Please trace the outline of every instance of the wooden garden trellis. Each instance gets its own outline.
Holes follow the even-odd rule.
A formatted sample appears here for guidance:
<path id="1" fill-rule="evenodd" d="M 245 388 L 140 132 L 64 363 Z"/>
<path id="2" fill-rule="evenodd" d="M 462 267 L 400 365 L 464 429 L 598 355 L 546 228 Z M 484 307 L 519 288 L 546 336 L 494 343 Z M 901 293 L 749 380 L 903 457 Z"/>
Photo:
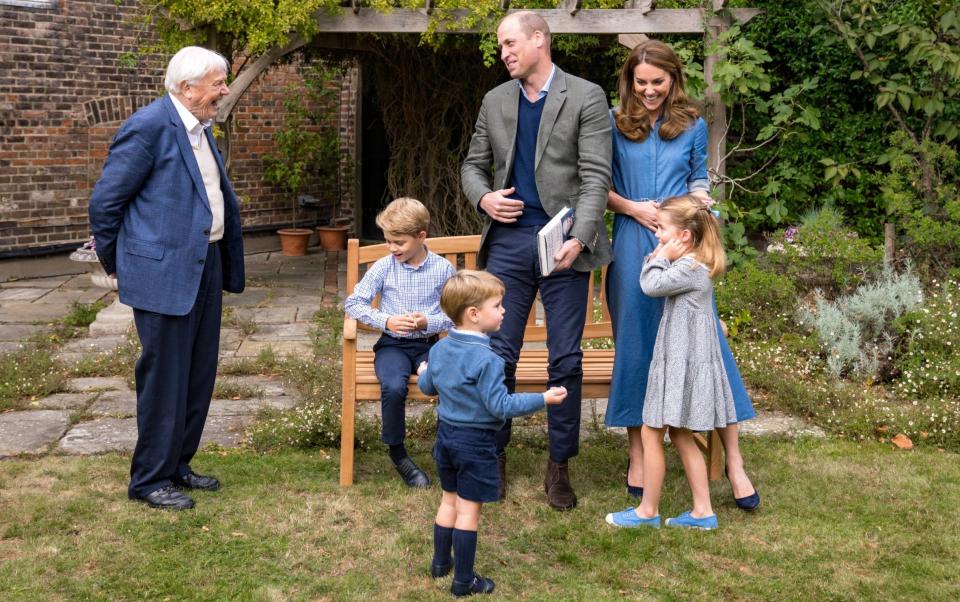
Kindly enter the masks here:
<path id="1" fill-rule="evenodd" d="M 632 48 L 648 34 L 703 34 L 707 48 L 732 23 L 745 23 L 762 11 L 754 8 L 725 8 L 725 0 L 710 0 L 710 9 L 656 9 L 654 0 L 626 0 L 622 9 L 581 9 L 581 0 L 560 0 L 554 9 L 528 9 L 544 18 L 553 33 L 597 34 L 618 35 L 620 43 Z M 341 48 L 350 45 L 350 39 L 358 34 L 385 33 L 425 33 L 430 26 L 433 10 L 432 0 L 426 0 L 423 9 L 395 9 L 385 12 L 359 6 L 356 0 L 351 0 L 350 6 L 335 14 L 320 12 L 316 17 L 318 32 L 312 43 L 327 44 Z M 717 57 L 709 55 L 704 60 L 704 73 L 707 85 L 704 116 L 708 126 L 708 170 L 714 182 L 722 181 L 725 171 L 727 120 L 722 103 L 712 84 Z M 240 98 L 249 86 L 278 59 L 306 45 L 308 41 L 294 34 L 287 44 L 269 50 L 240 72 L 231 84 L 232 93 L 221 104 L 217 120 L 225 121 Z M 481 33 L 474 27 L 464 27 L 457 24 L 470 12 L 467 8 L 452 11 L 453 18 L 441 24 L 437 31 L 448 33 Z M 510 0 L 501 0 L 501 8 L 508 12 L 518 12 L 510 9 Z M 716 195 L 722 198 L 724 190 L 717 188 Z"/>

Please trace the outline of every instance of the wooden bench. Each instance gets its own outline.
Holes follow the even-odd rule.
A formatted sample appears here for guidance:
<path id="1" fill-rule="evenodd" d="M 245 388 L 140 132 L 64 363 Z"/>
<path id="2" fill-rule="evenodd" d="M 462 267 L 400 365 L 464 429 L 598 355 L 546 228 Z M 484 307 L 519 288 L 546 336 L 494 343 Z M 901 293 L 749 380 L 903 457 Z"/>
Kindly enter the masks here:
<path id="1" fill-rule="evenodd" d="M 342 406 L 340 484 L 348 487 L 353 481 L 356 401 L 361 400 L 380 400 L 380 386 L 374 370 L 374 351 L 357 348 L 358 330 L 376 331 L 345 315 L 344 321 L 342 363 Z M 521 392 L 541 392 L 546 389 L 548 357 L 546 349 L 526 344 L 546 342 L 546 327 L 537 314 L 538 304 L 534 304 L 528 319 L 524 336 L 524 344 L 518 364 L 516 391 Z M 582 365 L 583 373 L 582 398 L 608 398 L 614 358 L 614 349 L 589 348 L 584 350 Z M 612 326 L 605 298 L 605 269 L 599 269 L 593 274 L 600 287 L 592 286 L 584 320 L 583 340 L 612 339 Z M 459 269 L 475 269 L 480 236 L 468 236 L 429 238 L 427 243 L 431 251 L 444 257 Z M 389 253 L 385 244 L 360 247 L 358 239 L 349 239 L 347 247 L 345 295 L 350 295 L 361 276 L 361 264 L 365 269 Z M 722 469 L 719 436 L 713 431 L 708 442 L 697 434 L 698 444 L 707 456 L 710 479 L 718 480 Z M 408 399 L 428 400 L 432 398 L 422 393 L 416 385 L 416 374 L 410 376 Z"/>

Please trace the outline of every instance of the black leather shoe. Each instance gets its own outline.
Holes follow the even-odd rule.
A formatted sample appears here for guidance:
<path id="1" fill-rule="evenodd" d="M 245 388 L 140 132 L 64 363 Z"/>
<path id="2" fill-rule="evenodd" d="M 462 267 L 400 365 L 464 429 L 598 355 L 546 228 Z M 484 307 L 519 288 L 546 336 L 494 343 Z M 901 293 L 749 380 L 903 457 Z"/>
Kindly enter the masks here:
<path id="1" fill-rule="evenodd" d="M 413 488 L 426 488 L 430 487 L 431 482 L 427 474 L 415 464 L 409 456 L 394 464 L 397 471 L 403 479 L 407 486 Z"/>
<path id="2" fill-rule="evenodd" d="M 464 583 L 453 580 L 451 587 L 451 593 L 456 597 L 463 597 L 475 594 L 489 594 L 494 592 L 495 584 L 491 579 L 475 574 L 474 579 L 470 582 Z"/>
<path id="3" fill-rule="evenodd" d="M 436 579 L 444 577 L 448 575 L 452 569 L 452 563 L 445 564 L 441 564 L 431 563 L 430 573 L 432 578 Z"/>
<path id="4" fill-rule="evenodd" d="M 156 508 L 175 510 L 184 510 L 193 508 L 195 504 L 194 500 L 188 496 L 182 493 L 172 486 L 165 486 L 150 493 L 140 498 L 133 498 L 137 501 L 145 503 L 151 507 Z"/>
<path id="5" fill-rule="evenodd" d="M 211 491 L 215 491 L 219 489 L 220 483 L 216 478 L 197 474 L 192 471 L 183 477 L 176 477 L 171 480 L 175 486 L 185 489 L 197 489 Z"/>

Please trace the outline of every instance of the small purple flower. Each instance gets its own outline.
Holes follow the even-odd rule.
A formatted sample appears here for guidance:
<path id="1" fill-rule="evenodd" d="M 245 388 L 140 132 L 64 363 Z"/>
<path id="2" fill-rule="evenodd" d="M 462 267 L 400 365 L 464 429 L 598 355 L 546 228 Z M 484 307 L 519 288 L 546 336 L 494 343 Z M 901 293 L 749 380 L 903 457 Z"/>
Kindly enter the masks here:
<path id="1" fill-rule="evenodd" d="M 785 231 L 784 235 L 787 242 L 792 244 L 794 242 L 794 238 L 798 231 L 798 228 L 795 226 L 789 226 Z"/>

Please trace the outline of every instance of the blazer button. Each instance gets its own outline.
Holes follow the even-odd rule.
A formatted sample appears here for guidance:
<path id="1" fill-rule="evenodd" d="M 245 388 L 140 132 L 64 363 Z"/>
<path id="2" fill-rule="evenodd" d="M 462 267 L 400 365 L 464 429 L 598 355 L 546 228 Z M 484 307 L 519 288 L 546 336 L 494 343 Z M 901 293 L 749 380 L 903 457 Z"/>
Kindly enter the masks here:
<path id="1" fill-rule="evenodd" d="M 206 229 L 202 231 L 204 235 L 208 235 L 210 234 L 210 230 L 209 229 Z"/>
<path id="2" fill-rule="evenodd" d="M 198 259 L 198 263 L 202 265 L 203 265 L 205 261 L 204 259 L 200 259 L 199 261 Z"/>

